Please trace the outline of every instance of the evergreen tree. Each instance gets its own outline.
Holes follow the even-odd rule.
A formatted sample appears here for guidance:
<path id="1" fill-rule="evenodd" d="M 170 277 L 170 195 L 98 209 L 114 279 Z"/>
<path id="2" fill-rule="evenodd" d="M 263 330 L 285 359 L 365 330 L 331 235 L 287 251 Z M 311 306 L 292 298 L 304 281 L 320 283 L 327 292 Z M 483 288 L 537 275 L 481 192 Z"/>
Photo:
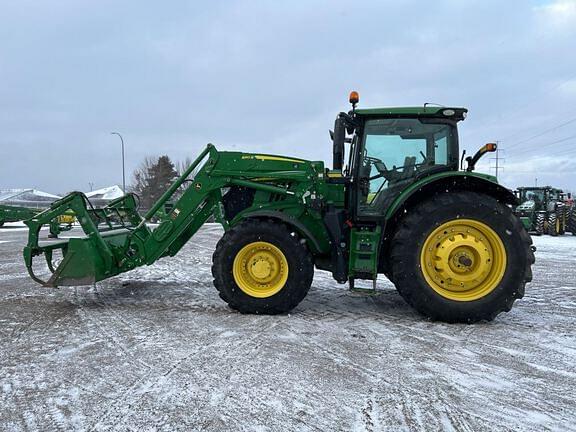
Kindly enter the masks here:
<path id="1" fill-rule="evenodd" d="M 145 210 L 151 208 L 154 204 L 170 186 L 178 176 L 175 166 L 167 155 L 163 155 L 158 158 L 153 158 L 147 157 L 140 166 L 134 173 L 134 182 L 130 190 L 140 196 L 141 208 Z"/>

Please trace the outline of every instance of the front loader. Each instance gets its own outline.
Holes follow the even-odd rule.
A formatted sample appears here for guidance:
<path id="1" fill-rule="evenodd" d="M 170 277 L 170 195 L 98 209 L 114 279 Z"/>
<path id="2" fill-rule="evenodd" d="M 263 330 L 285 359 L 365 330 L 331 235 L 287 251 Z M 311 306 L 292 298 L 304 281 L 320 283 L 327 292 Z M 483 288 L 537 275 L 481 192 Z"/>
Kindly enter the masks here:
<path id="1" fill-rule="evenodd" d="M 244 313 L 275 314 L 290 311 L 305 297 L 312 283 L 315 268 L 330 271 L 337 282 L 353 284 L 359 278 L 376 283 L 378 274 L 385 274 L 395 285 L 401 296 L 419 312 L 433 319 L 454 322 L 489 321 L 524 295 L 524 285 L 531 280 L 531 264 L 535 261 L 530 238 L 509 206 L 517 204 L 515 196 L 492 176 L 473 172 L 476 162 L 484 154 L 495 149 L 494 143 L 485 145 L 473 156 L 466 158 L 467 167 L 459 157 L 457 123 L 465 118 L 466 108 L 425 107 L 356 109 L 357 93 L 351 93 L 352 111 L 338 114 L 333 132 L 333 169 L 327 169 L 323 162 L 257 153 L 223 152 L 210 144 L 144 216 L 137 213 L 138 199 L 131 193 L 101 209 L 93 209 L 85 195 L 77 191 L 54 203 L 51 208 L 26 222 L 31 232 L 24 252 L 25 264 L 35 281 L 50 287 L 91 284 L 178 253 L 211 215 L 225 230 L 214 251 L 212 273 L 221 298 L 232 308 Z M 73 211 L 84 233 L 81 237 L 40 240 L 40 228 L 58 215 Z M 35 274 L 33 260 L 43 254 L 52 275 L 43 280 Z M 148 225 L 168 204 L 171 208 L 156 227 Z M 56 254 L 62 257 L 58 265 L 53 265 Z"/>

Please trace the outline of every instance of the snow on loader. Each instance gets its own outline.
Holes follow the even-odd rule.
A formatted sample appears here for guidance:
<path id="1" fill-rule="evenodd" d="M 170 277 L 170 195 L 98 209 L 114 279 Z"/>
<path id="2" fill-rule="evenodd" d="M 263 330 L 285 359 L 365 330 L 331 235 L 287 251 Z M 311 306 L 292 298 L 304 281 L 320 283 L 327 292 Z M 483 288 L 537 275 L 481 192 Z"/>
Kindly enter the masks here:
<path id="1" fill-rule="evenodd" d="M 333 170 L 326 169 L 323 162 L 274 155 L 219 151 L 210 144 L 143 217 L 137 212 L 137 197 L 131 193 L 102 209 L 92 209 L 85 195 L 77 191 L 54 203 L 50 209 L 28 220 L 29 238 L 24 251 L 25 263 L 33 279 L 47 287 L 91 284 L 178 253 L 211 215 L 225 230 L 213 255 L 212 275 L 221 298 L 232 308 L 243 313 L 274 314 L 288 312 L 302 301 L 312 284 L 314 268 L 330 271 L 338 283 L 349 283 L 352 290 L 356 279 L 372 280 L 375 288 L 378 273 L 386 275 L 395 285 L 401 296 L 419 312 L 433 319 L 451 322 L 472 322 L 490 320 L 503 311 L 509 311 L 516 299 L 523 297 L 525 284 L 532 279 L 531 264 L 535 261 L 530 237 L 508 206 L 518 204 L 512 192 L 498 184 L 493 176 L 473 172 L 476 162 L 484 153 L 495 150 L 495 144 L 484 145 L 460 170 L 457 123 L 465 118 L 465 108 L 424 107 L 356 109 L 357 93 L 351 93 L 352 110 L 338 115 L 331 135 L 333 143 Z M 85 235 L 79 238 L 39 240 L 40 226 L 72 209 Z M 188 186 L 156 228 L 146 225 L 183 185 Z M 33 271 L 33 258 L 43 254 L 53 275 L 47 281 L 40 280 Z M 57 267 L 52 264 L 56 250 L 64 255 Z M 345 145 L 349 143 L 348 162 L 344 168 Z"/>

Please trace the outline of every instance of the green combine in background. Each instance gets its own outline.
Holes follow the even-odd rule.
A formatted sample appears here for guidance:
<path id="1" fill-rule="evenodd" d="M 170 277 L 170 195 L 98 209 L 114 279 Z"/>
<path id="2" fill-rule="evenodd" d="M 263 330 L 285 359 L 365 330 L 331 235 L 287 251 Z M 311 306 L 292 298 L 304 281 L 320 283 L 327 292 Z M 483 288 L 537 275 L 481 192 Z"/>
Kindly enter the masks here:
<path id="1" fill-rule="evenodd" d="M 25 263 L 33 279 L 47 287 L 91 284 L 177 254 L 211 216 L 222 225 L 224 232 L 213 255 L 212 275 L 221 298 L 232 308 L 244 313 L 273 314 L 289 312 L 304 299 L 313 282 L 314 268 L 329 271 L 338 283 L 348 283 L 352 290 L 360 278 L 375 283 L 380 273 L 391 279 L 401 296 L 419 312 L 433 319 L 455 322 L 491 320 L 501 312 L 510 310 L 515 300 L 523 297 L 525 284 L 532 279 L 531 268 L 534 258 L 530 237 L 509 206 L 518 204 L 513 192 L 498 184 L 493 176 L 473 172 L 476 163 L 484 153 L 496 150 L 496 144 L 486 144 L 461 167 L 457 124 L 465 118 L 467 109 L 430 106 L 398 108 L 356 109 L 358 94 L 351 93 L 352 111 L 338 113 L 332 133 L 333 169 L 326 168 L 324 162 L 269 154 L 219 151 L 210 143 L 190 166 L 145 215 L 139 215 L 137 197 L 131 193 L 101 209 L 93 209 L 85 195 L 77 191 L 52 204 L 51 208 L 26 221 L 30 233 L 24 252 Z M 40 239 L 40 227 L 70 210 L 74 212 L 85 236 L 66 239 L 50 240 Z M 52 274 L 46 281 L 36 275 L 32 261 L 43 254 Z M 166 205 L 183 185 L 187 188 L 166 214 Z M 52 263 L 55 253 L 63 256 L 57 267 Z M 158 217 L 159 225 L 151 228 L 147 222 Z"/>

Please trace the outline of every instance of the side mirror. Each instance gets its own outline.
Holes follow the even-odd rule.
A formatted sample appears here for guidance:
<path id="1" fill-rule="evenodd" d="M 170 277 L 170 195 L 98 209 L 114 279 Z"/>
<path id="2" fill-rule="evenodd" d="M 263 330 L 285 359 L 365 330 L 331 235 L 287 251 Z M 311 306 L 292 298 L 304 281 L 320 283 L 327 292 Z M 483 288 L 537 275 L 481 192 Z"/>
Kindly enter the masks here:
<path id="1" fill-rule="evenodd" d="M 346 123 L 344 117 L 338 116 L 335 121 L 334 130 L 331 135 L 333 142 L 333 170 L 337 170 L 341 171 L 343 166 L 344 158 L 344 144 L 346 136 Z"/>

